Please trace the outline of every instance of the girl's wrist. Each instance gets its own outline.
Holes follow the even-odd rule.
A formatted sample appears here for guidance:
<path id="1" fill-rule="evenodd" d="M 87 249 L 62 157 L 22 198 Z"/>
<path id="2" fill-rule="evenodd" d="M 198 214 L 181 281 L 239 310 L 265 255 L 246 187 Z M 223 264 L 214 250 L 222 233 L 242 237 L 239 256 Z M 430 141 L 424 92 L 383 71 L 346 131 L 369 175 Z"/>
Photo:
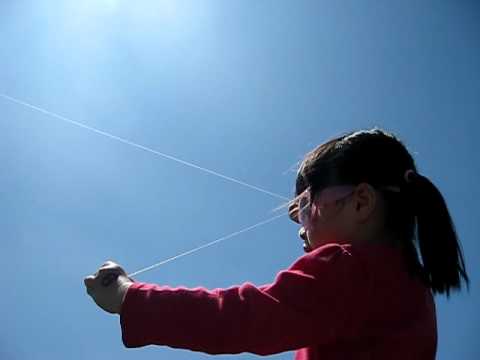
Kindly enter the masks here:
<path id="1" fill-rule="evenodd" d="M 128 290 L 133 283 L 132 281 L 128 280 L 123 282 L 122 282 L 120 286 L 119 287 L 119 296 L 120 300 L 118 309 L 117 313 L 120 314 L 122 310 L 123 304 L 125 300 Z"/>

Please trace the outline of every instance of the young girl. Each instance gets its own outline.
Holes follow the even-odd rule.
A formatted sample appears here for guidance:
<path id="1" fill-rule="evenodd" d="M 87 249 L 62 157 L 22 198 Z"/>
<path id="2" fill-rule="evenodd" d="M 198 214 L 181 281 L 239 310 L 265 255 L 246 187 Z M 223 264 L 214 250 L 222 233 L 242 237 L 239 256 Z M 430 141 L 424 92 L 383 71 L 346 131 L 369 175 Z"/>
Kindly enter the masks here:
<path id="1" fill-rule="evenodd" d="M 437 343 L 436 319 L 433 293 L 450 295 L 451 290 L 461 288 L 461 280 L 469 281 L 454 227 L 442 195 L 427 177 L 417 173 L 414 161 L 404 145 L 394 136 L 378 129 L 351 133 L 328 141 L 306 155 L 298 172 L 295 197 L 289 205 L 290 218 L 302 226 L 299 233 L 307 253 L 286 270 L 280 272 L 272 284 L 257 287 L 249 283 L 224 289 L 178 288 L 134 282 L 118 264 L 106 262 L 96 274 L 85 279 L 86 290 L 105 311 L 120 314 L 123 342 L 128 348 L 154 344 L 205 352 L 211 354 L 232 354 L 246 352 L 263 355 L 296 350 L 296 359 L 435 359 Z M 113 274 L 118 277 L 111 285 L 105 286 L 101 281 Z M 419 247 L 421 260 L 416 252 Z"/>

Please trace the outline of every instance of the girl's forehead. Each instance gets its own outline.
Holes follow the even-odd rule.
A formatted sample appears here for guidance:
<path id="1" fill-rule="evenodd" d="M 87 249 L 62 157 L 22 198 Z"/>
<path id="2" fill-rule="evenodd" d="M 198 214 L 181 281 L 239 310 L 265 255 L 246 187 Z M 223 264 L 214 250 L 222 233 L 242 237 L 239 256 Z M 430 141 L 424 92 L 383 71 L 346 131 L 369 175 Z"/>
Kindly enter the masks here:
<path id="1" fill-rule="evenodd" d="M 308 186 L 304 177 L 301 173 L 298 173 L 297 175 L 295 187 L 295 195 L 297 196 L 303 192 L 305 191 Z"/>
<path id="2" fill-rule="evenodd" d="M 295 187 L 295 195 L 297 196 L 304 192 L 307 188 L 312 187 L 315 189 L 315 193 L 319 191 L 326 187 L 336 184 L 336 181 L 330 181 L 328 171 L 322 172 L 316 172 L 314 175 L 314 179 L 311 184 L 301 172 L 297 175 Z"/>

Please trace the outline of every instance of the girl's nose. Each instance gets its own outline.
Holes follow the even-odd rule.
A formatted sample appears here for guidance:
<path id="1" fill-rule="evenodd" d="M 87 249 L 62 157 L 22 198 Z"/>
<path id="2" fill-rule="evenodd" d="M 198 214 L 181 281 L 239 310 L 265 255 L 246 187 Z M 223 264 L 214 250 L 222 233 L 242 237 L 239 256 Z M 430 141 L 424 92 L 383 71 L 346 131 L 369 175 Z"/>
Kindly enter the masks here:
<path id="1" fill-rule="evenodd" d="M 299 213 L 298 204 L 295 202 L 289 205 L 289 216 L 291 220 L 297 223 L 299 223 L 298 214 Z"/>

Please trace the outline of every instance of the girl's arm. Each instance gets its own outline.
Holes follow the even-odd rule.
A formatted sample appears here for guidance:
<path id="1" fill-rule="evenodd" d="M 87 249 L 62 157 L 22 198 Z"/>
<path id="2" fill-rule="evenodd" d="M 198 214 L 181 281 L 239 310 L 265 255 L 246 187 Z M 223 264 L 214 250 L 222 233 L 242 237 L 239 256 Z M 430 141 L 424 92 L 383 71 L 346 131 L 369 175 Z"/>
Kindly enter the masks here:
<path id="1" fill-rule="evenodd" d="M 226 289 L 209 290 L 202 288 L 175 288 L 135 282 L 128 290 L 121 311 L 122 339 L 126 347 L 136 347 L 153 344 L 200 351 L 212 354 L 249 352 L 264 355 L 297 349 L 315 344 L 319 345 L 331 343 L 339 337 L 353 333 L 365 303 L 357 290 L 360 286 L 361 272 L 351 255 L 339 245 L 331 244 L 318 249 L 302 257 L 289 269 L 278 274 L 273 284 L 260 287 L 248 283 Z"/>

